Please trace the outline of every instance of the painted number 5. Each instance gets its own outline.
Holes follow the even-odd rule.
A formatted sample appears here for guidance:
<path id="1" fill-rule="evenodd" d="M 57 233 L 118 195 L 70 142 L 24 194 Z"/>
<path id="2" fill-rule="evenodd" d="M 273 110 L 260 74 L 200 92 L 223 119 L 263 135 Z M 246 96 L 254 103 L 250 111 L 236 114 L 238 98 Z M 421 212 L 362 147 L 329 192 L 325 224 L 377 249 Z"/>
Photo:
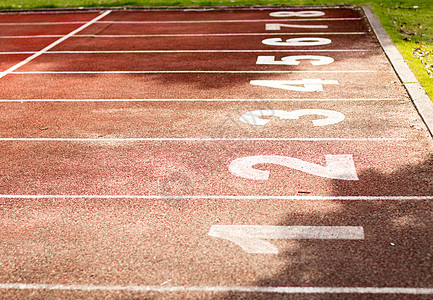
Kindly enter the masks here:
<path id="1" fill-rule="evenodd" d="M 236 176 L 254 180 L 269 180 L 270 171 L 254 169 L 253 166 L 260 164 L 276 164 L 314 175 L 327 178 L 345 180 L 358 180 L 352 155 L 325 155 L 326 165 L 324 166 L 304 161 L 293 157 L 270 155 L 261 155 L 257 156 L 251 156 L 239 158 L 232 161 L 229 166 L 229 171 Z"/>

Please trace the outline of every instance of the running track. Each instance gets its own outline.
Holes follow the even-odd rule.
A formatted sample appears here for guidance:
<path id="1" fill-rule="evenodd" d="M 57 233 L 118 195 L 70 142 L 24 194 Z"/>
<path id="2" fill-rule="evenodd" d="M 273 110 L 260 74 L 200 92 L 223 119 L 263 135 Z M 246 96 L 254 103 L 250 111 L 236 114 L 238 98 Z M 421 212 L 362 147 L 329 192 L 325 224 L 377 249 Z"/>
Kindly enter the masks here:
<path id="1" fill-rule="evenodd" d="M 431 137 L 380 47 L 361 9 L 309 8 L 301 9 L 165 10 L 0 14 L 0 212 L 1 216 L 0 295 L 5 298 L 80 298 L 125 297 L 222 299 L 236 297 L 271 299 L 307 294 L 341 299 L 390 295 L 432 297 L 432 235 L 433 166 Z"/>

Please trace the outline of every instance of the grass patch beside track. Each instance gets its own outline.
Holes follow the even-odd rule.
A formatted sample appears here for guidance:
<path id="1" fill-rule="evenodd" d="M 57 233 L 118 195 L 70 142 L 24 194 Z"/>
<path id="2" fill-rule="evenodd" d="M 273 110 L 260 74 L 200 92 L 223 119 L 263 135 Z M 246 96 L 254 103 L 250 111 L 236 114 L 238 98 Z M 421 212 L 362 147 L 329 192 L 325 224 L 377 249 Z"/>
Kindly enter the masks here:
<path id="1" fill-rule="evenodd" d="M 431 99 L 433 99 L 433 32 L 430 28 L 433 28 L 433 4 L 431 0 L 348 0 L 344 0 L 344 4 L 350 4 L 358 6 L 369 5 L 381 21 L 385 29 L 397 47 L 404 57 Z M 88 0 L 0 0 L 0 9 L 24 9 L 47 8 L 90 7 L 115 7 L 148 6 L 229 6 L 252 5 L 323 5 L 342 4 L 343 1 L 327 0 L 204 0 Z"/>

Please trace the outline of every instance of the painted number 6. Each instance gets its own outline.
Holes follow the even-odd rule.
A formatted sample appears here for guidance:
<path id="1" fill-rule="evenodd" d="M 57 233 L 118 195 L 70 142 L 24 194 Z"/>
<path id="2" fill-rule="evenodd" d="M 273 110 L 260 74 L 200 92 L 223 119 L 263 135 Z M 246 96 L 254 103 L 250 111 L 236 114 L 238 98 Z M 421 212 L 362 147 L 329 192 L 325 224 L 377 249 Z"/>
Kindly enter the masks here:
<path id="1" fill-rule="evenodd" d="M 282 38 L 269 38 L 262 41 L 263 44 L 273 46 L 315 46 L 326 45 L 332 43 L 332 40 L 325 38 L 306 37 L 304 38 L 296 38 L 286 39 L 286 41 L 283 41 Z"/>

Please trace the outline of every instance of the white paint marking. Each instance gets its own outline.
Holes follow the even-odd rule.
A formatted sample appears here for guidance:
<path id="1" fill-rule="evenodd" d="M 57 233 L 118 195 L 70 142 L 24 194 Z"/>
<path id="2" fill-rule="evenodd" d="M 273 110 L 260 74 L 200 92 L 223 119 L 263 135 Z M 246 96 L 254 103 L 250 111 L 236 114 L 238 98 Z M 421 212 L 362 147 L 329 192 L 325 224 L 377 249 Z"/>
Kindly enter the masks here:
<path id="1" fill-rule="evenodd" d="M 41 38 L 56 38 L 63 37 L 63 35 L 32 35 L 28 36 L 0 36 L 0 39 L 24 39 Z"/>
<path id="2" fill-rule="evenodd" d="M 272 23 L 269 23 L 265 25 L 265 29 L 268 30 L 281 30 L 281 28 L 311 28 L 315 29 L 316 28 L 320 28 L 324 29 L 328 28 L 328 25 L 309 25 L 291 24 Z"/>
<path id="3" fill-rule="evenodd" d="M 253 125 L 265 125 L 271 120 L 267 119 L 263 119 L 260 117 L 267 116 L 274 116 L 278 117 L 282 119 L 299 119 L 299 117 L 307 115 L 319 115 L 327 117 L 323 119 L 313 120 L 312 122 L 314 126 L 323 126 L 335 124 L 340 122 L 344 120 L 345 118 L 344 114 L 336 111 L 331 110 L 315 109 L 301 109 L 293 111 L 273 110 L 261 110 L 251 111 L 244 114 L 240 117 L 240 120 L 245 123 Z"/>
<path id="4" fill-rule="evenodd" d="M 251 80 L 250 83 L 252 85 L 269 87 L 287 90 L 293 91 L 310 92 L 318 92 L 323 91 L 323 84 L 331 84 L 335 85 L 339 82 L 335 80 L 310 79 L 303 79 L 301 80 Z M 304 86 L 297 86 L 302 85 Z"/>
<path id="5" fill-rule="evenodd" d="M 59 39 L 49 45 L 31 56 L 17 64 L 2 72 L 0 72 L 0 78 L 1 78 L 21 67 L 34 59 L 38 57 L 59 44 L 77 33 L 83 30 L 97 21 L 109 14 L 111 12 L 110 10 L 103 13 L 97 17 L 88 22 L 82 26 L 66 35 Z"/>
<path id="6" fill-rule="evenodd" d="M 256 64 L 273 65 L 298 65 L 300 64 L 300 60 L 310 60 L 311 65 L 326 65 L 331 63 L 334 62 L 334 59 L 330 57 L 326 56 L 308 55 L 298 55 L 296 56 L 290 56 L 282 57 L 280 61 L 276 61 L 276 57 L 274 56 L 258 56 L 256 63 Z"/>
<path id="7" fill-rule="evenodd" d="M 361 18 L 319 18 L 321 19 L 314 18 L 308 19 L 304 18 L 300 19 L 286 18 L 288 19 L 255 19 L 247 20 L 243 19 L 231 20 L 205 20 L 183 21 L 100 21 L 96 23 L 115 24 L 187 24 L 194 23 L 192 24 L 199 23 L 238 23 L 261 22 L 286 22 L 284 21 L 297 22 L 299 21 L 304 22 L 314 21 L 316 22 L 321 21 L 319 22 L 326 21 L 358 21 L 363 19 Z"/>
<path id="8" fill-rule="evenodd" d="M 241 33 L 201 34 L 154 34 L 132 35 L 102 35 L 80 34 L 72 36 L 75 38 L 136 38 L 159 37 L 196 37 L 229 36 L 254 36 L 291 35 L 361 35 L 368 34 L 365 32 L 318 32 L 314 33 Z M 20 36 L 0 36 L 0 39 L 21 39 L 44 38 L 56 38 L 63 37 L 63 35 L 30 35 Z"/>
<path id="9" fill-rule="evenodd" d="M 305 50 L 301 49 L 296 50 L 286 49 L 279 49 L 275 50 L 116 50 L 94 51 L 48 51 L 44 54 L 126 54 L 157 53 L 281 53 L 304 52 L 368 52 L 374 51 L 367 49 L 326 49 L 328 50 L 318 49 Z M 25 54 L 31 54 L 38 53 L 35 51 L 28 51 L 24 52 L 0 52 L 0 54 L 4 55 Z"/>
<path id="10" fill-rule="evenodd" d="M 12 26 L 16 27 L 17 26 L 33 26 L 44 25 L 42 26 L 49 25 L 69 25 L 80 24 L 84 24 L 87 22 L 85 21 L 74 21 L 70 22 L 28 22 L 0 23 L 0 26 Z"/>
<path id="11" fill-rule="evenodd" d="M 315 70 L 293 71 L 268 71 L 264 70 L 260 71 L 234 71 L 230 70 L 224 71 L 212 71 L 190 70 L 182 70 L 164 71 L 159 71 L 21 71 L 9 72 L 12 74 L 28 75 L 35 74 L 279 74 L 302 73 L 321 73 L 319 74 L 328 73 L 371 73 L 378 72 L 375 70 L 341 70 L 321 71 Z M 305 84 L 311 86 L 314 84 L 307 81 Z M 331 84 L 325 82 L 331 82 L 329 81 L 320 81 L 325 84 Z M 259 79 L 255 81 L 260 82 Z"/>
<path id="12" fill-rule="evenodd" d="M 235 196 L 227 195 L 182 195 L 182 197 L 197 200 L 234 200 L 238 201 L 243 200 L 288 201 L 433 201 L 433 196 L 286 196 L 264 195 Z M 80 195 L 76 194 L 73 195 L 69 194 L 58 195 L 38 194 L 28 195 L 30 194 L 0 194 L 0 199 L 129 199 L 152 200 L 160 201 L 162 199 L 176 199 L 179 197 L 177 196 L 145 195 L 98 195 L 84 194 Z"/>
<path id="13" fill-rule="evenodd" d="M 90 292 L 95 291 L 101 291 L 118 292 L 122 291 L 135 292 L 200 292 L 227 293 L 250 293 L 295 294 L 389 294 L 422 295 L 429 295 L 433 294 L 433 288 L 412 287 L 287 287 L 279 286 L 281 287 L 247 286 L 142 286 L 99 285 L 61 284 L 49 284 L 15 283 L 5 283 L 0 285 L 0 289 L 31 290 L 51 290 L 86 291 Z"/>
<path id="14" fill-rule="evenodd" d="M 255 102 L 259 101 L 261 102 L 265 101 L 272 102 L 283 102 L 298 101 L 302 102 L 317 101 L 321 102 L 322 101 L 396 101 L 403 100 L 400 98 L 316 98 L 287 98 L 277 99 L 279 98 L 271 99 L 270 98 L 264 99 L 222 99 L 203 99 L 205 98 L 189 99 L 184 98 L 180 99 L 0 99 L 0 102 L 8 103 L 19 102 L 17 103 L 32 102 Z"/>
<path id="15" fill-rule="evenodd" d="M 342 141 L 347 142 L 351 141 L 360 142 L 374 142 L 397 141 L 403 141 L 408 140 L 405 138 L 0 138 L 0 142 L 150 142 L 163 141 L 172 142 L 205 141 Z"/>
<path id="16" fill-rule="evenodd" d="M 262 43 L 266 45 L 275 46 L 314 46 L 327 45 L 332 43 L 331 39 L 324 38 L 306 37 L 304 38 L 293 38 L 287 39 L 284 42 L 282 38 L 270 38 L 262 40 Z"/>
<path id="17" fill-rule="evenodd" d="M 187 34 L 154 34 L 120 35 L 122 34 L 114 35 L 99 35 L 85 34 L 75 35 L 74 38 L 136 38 L 161 37 L 208 37 L 235 36 L 265 36 L 298 35 L 364 35 L 368 32 L 311 32 L 284 33 L 280 32 L 281 33 L 225 33 Z"/>
<path id="18" fill-rule="evenodd" d="M 324 166 L 304 161 L 293 157 L 273 155 L 259 155 L 257 156 L 250 156 L 238 158 L 232 161 L 228 167 L 230 172 L 234 175 L 245 178 L 255 180 L 268 180 L 269 178 L 270 172 L 266 170 L 261 170 L 253 168 L 254 165 L 261 164 L 275 164 L 283 166 L 317 176 L 334 179 L 345 180 L 359 180 L 356 171 L 352 155 L 325 155 L 326 164 Z"/>
<path id="19" fill-rule="evenodd" d="M 271 12 L 269 15 L 273 17 L 305 17 L 303 18 L 310 17 L 317 17 L 324 16 L 325 14 L 325 12 L 321 11 L 309 11 L 306 10 L 302 11 L 285 11 Z"/>
<path id="20" fill-rule="evenodd" d="M 252 225 L 213 225 L 210 229 L 208 235 L 230 241 L 241 247 L 246 253 L 263 254 L 278 254 L 278 248 L 263 239 L 339 239 L 360 240 L 364 239 L 364 234 L 363 227 L 353 226 L 274 226 Z"/>

